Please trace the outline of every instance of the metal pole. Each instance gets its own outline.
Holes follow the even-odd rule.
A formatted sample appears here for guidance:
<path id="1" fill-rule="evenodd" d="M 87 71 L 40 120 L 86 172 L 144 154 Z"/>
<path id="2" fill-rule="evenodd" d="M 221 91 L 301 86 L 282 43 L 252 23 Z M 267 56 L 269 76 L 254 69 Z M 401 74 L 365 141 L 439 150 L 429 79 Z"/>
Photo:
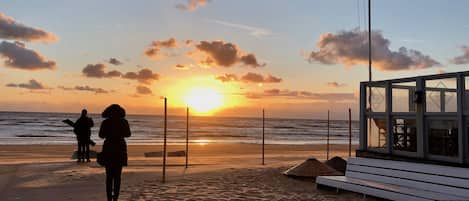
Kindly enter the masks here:
<path id="1" fill-rule="evenodd" d="M 189 107 L 187 107 L 186 110 L 186 157 L 185 166 L 187 169 L 188 165 L 188 158 L 189 142 Z"/>
<path id="2" fill-rule="evenodd" d="M 368 0 L 368 33 L 369 51 L 369 82 L 373 81 L 372 80 L 372 53 L 371 36 L 371 30 L 371 0 Z M 371 104 L 370 107 L 371 109 Z"/>
<path id="3" fill-rule="evenodd" d="M 367 83 L 371 84 L 372 78 L 372 54 L 371 35 L 371 0 L 368 0 L 368 33 L 369 53 L 369 82 Z M 370 85 L 368 85 L 369 91 L 368 97 L 369 107 L 369 111 L 372 112 L 373 112 L 372 107 L 372 89 Z M 372 118 L 368 119 L 368 131 L 366 132 L 371 132 L 371 119 Z M 371 139 L 368 139 L 369 141 L 367 145 L 368 146 L 370 146 Z"/>
<path id="4" fill-rule="evenodd" d="M 351 151 L 352 137 L 352 133 L 351 120 L 352 122 L 351 117 L 351 109 L 349 108 L 348 112 L 349 110 L 349 157 L 351 157 Z"/>
<path id="5" fill-rule="evenodd" d="M 330 125 L 330 112 L 328 109 L 328 113 L 327 126 L 327 152 L 326 157 L 328 161 L 329 159 L 329 152 L 330 148 L 329 141 L 330 133 L 329 129 Z"/>
<path id="6" fill-rule="evenodd" d="M 162 178 L 162 182 L 165 183 L 166 171 L 166 148 L 167 130 L 167 99 L 165 96 L 164 103 L 164 134 L 163 151 L 163 165 Z"/>
<path id="7" fill-rule="evenodd" d="M 265 111 L 263 108 L 262 113 L 262 165 L 265 165 L 265 137 Z"/>

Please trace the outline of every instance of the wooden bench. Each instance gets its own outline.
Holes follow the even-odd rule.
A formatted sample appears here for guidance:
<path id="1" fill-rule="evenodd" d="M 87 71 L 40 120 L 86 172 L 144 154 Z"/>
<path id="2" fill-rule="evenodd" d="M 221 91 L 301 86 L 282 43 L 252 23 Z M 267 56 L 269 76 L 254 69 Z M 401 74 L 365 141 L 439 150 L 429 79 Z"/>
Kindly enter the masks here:
<path id="1" fill-rule="evenodd" d="M 463 168 L 407 162 L 398 161 L 363 158 L 349 158 L 348 161 L 345 176 L 319 176 L 316 180 L 317 185 L 322 185 L 351 191 L 382 198 L 394 200 L 469 200 L 469 169 Z"/>

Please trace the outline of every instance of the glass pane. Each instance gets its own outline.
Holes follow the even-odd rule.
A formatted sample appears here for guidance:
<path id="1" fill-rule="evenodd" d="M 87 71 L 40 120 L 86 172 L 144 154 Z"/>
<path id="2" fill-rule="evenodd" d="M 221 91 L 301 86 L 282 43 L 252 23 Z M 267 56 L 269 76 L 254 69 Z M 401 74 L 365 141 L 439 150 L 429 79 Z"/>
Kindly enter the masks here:
<path id="1" fill-rule="evenodd" d="M 392 134 L 393 140 L 393 149 L 396 150 L 415 152 L 417 151 L 417 139 L 416 120 L 414 119 L 409 119 L 395 118 L 397 119 L 393 119 L 393 136 Z"/>
<path id="2" fill-rule="evenodd" d="M 366 102 L 367 100 L 367 104 L 366 106 L 368 111 L 377 112 L 385 112 L 386 104 L 386 91 L 384 87 L 368 87 L 368 96 Z M 370 108 L 370 102 L 371 104 L 371 111 Z M 371 95 L 371 99 L 370 101 L 370 97 Z M 371 88 L 371 92 L 370 90 Z"/>
<path id="3" fill-rule="evenodd" d="M 413 101 L 414 91 L 415 93 L 416 86 L 415 82 L 410 82 L 408 83 L 403 83 L 393 84 L 392 87 L 392 112 L 415 112 L 415 105 L 416 105 Z"/>
<path id="4" fill-rule="evenodd" d="M 456 78 L 450 78 L 446 79 L 430 80 L 426 81 L 426 112 L 457 112 L 457 107 Z"/>
<path id="5" fill-rule="evenodd" d="M 458 129 L 456 120 L 429 120 L 427 123 L 428 127 L 429 139 L 428 141 L 429 145 L 429 151 L 431 154 L 447 156 L 458 156 Z"/>
<path id="6" fill-rule="evenodd" d="M 383 148 L 387 147 L 386 138 L 387 134 L 386 129 L 387 122 L 386 119 L 376 118 L 368 118 L 368 147 L 371 148 Z"/>

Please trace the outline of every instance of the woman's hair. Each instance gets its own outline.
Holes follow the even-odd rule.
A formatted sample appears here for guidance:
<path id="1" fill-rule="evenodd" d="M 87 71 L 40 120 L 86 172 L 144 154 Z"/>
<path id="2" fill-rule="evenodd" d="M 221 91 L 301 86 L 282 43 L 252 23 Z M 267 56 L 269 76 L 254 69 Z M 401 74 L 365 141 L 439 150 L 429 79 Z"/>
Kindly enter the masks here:
<path id="1" fill-rule="evenodd" d="M 109 106 L 102 112 L 102 117 L 105 118 L 124 118 L 126 114 L 125 109 L 120 106 L 121 105 L 115 104 L 113 104 Z"/>

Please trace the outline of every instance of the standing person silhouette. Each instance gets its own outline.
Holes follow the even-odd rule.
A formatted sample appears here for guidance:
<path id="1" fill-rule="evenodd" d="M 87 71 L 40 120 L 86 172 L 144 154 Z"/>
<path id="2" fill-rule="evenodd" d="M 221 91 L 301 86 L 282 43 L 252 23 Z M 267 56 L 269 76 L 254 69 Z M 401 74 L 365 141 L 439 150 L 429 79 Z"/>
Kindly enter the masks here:
<path id="1" fill-rule="evenodd" d="M 106 185 L 107 201 L 117 201 L 119 195 L 121 179 L 122 167 L 127 165 L 128 160 L 127 153 L 127 146 L 124 138 L 132 136 L 128 122 L 125 118 L 125 110 L 117 104 L 112 104 L 103 111 L 102 117 L 106 119 L 102 122 L 99 133 L 99 137 L 105 139 L 102 150 L 106 172 Z"/>
<path id="2" fill-rule="evenodd" d="M 78 144 L 77 159 L 78 157 L 77 162 L 85 162 L 85 157 L 87 162 L 90 162 L 89 151 L 89 146 L 91 141 L 90 136 L 91 138 L 91 129 L 94 125 L 94 124 L 93 120 L 89 117 L 87 115 L 87 110 L 83 108 L 80 118 L 75 122 L 74 127 L 74 132 L 76 135 Z"/>

